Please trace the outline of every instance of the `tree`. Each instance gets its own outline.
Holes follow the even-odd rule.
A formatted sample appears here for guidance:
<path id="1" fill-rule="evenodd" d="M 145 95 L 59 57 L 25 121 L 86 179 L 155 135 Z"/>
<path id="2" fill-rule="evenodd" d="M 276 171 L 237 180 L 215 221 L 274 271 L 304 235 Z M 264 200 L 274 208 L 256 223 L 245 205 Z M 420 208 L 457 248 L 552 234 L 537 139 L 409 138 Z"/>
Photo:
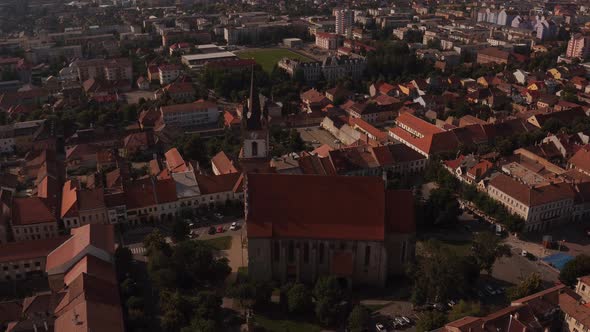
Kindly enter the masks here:
<path id="1" fill-rule="evenodd" d="M 159 230 L 155 230 L 144 238 L 143 244 L 146 249 L 147 254 L 150 255 L 152 251 L 160 251 L 165 254 L 169 254 L 171 250 L 170 246 L 167 243 L 163 234 Z"/>
<path id="2" fill-rule="evenodd" d="M 130 296 L 125 303 L 127 308 L 130 309 L 135 309 L 140 310 L 144 307 L 144 303 L 142 298 L 135 296 Z"/>
<path id="3" fill-rule="evenodd" d="M 541 277 L 538 273 L 532 273 L 527 277 L 521 280 L 518 285 L 509 288 L 507 292 L 507 296 L 510 301 L 522 298 L 533 294 L 542 290 L 543 288 Z"/>
<path id="4" fill-rule="evenodd" d="M 482 311 L 481 304 L 478 302 L 468 302 L 461 299 L 451 310 L 449 313 L 448 318 L 449 321 L 455 321 L 464 317 L 469 316 L 482 316 L 483 312 Z"/>
<path id="5" fill-rule="evenodd" d="M 490 232 L 481 232 L 476 234 L 472 244 L 473 254 L 477 261 L 482 271 L 487 271 L 490 275 L 492 272 L 493 266 L 497 258 L 511 255 L 510 248 L 506 245 L 500 243 L 500 238 L 492 233 Z"/>
<path id="6" fill-rule="evenodd" d="M 578 278 L 585 275 L 590 274 L 590 256 L 583 254 L 577 256 L 565 264 L 564 268 L 560 271 L 559 280 L 565 284 L 569 286 L 574 286 L 576 283 Z"/>
<path id="7" fill-rule="evenodd" d="M 189 236 L 190 230 L 189 225 L 183 220 L 184 219 L 176 218 L 173 225 L 172 232 L 172 237 L 175 242 L 180 242 L 185 240 L 188 239 L 188 234 Z"/>
<path id="8" fill-rule="evenodd" d="M 298 283 L 293 286 L 289 289 L 287 293 L 288 309 L 290 313 L 300 314 L 308 311 L 312 304 L 312 298 L 310 292 L 305 285 Z"/>
<path id="9" fill-rule="evenodd" d="M 361 305 L 356 305 L 351 312 L 348 318 L 348 330 L 352 332 L 361 332 L 368 331 L 370 327 L 371 319 L 369 310 L 365 307 Z"/>
<path id="10" fill-rule="evenodd" d="M 133 255 L 130 249 L 119 245 L 115 251 L 115 255 L 114 255 L 117 274 L 119 280 L 121 280 L 127 276 L 130 272 L 130 267 L 133 266 Z"/>
<path id="11" fill-rule="evenodd" d="M 313 292 L 316 302 L 315 312 L 318 319 L 322 324 L 330 326 L 335 324 L 343 317 L 343 309 L 340 305 L 344 298 L 344 293 L 340 284 L 337 278 L 333 276 L 329 276 L 327 277 L 320 277 L 316 283 Z"/>
<path id="12" fill-rule="evenodd" d="M 219 324 L 214 320 L 210 319 L 206 319 L 197 316 L 191 320 L 190 325 L 182 328 L 181 332 L 215 332 L 219 331 Z"/>
<path id="13" fill-rule="evenodd" d="M 429 311 L 424 314 L 416 323 L 416 328 L 417 332 L 426 332 L 434 330 L 439 328 L 443 326 L 447 323 L 447 318 L 445 314 L 441 312 L 437 311 Z"/>

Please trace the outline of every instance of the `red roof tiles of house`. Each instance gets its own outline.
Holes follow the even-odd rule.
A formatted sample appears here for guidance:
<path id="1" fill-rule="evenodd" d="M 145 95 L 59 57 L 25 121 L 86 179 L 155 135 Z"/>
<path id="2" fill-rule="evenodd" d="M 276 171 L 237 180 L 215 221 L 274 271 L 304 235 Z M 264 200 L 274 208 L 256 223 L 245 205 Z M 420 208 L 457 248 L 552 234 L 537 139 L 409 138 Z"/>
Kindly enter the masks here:
<path id="1" fill-rule="evenodd" d="M 211 162 L 219 172 L 220 174 L 224 174 L 237 173 L 238 171 L 231 160 L 229 158 L 223 151 L 220 151 L 219 153 L 214 156 L 211 160 Z"/>
<path id="2" fill-rule="evenodd" d="M 70 285 L 77 277 L 83 273 L 115 284 L 117 283 L 116 275 L 112 263 L 103 260 L 95 257 L 91 255 L 86 255 L 72 267 L 69 270 L 64 277 L 64 285 Z"/>
<path id="3" fill-rule="evenodd" d="M 58 317 L 55 321 L 55 331 L 66 332 L 98 331 L 121 332 L 125 331 L 122 314 L 122 309 L 119 302 L 119 295 L 117 291 L 117 287 L 111 283 L 88 275 L 83 273 L 71 283 L 67 289 L 65 295 L 59 304 L 55 311 Z"/>
<path id="4" fill-rule="evenodd" d="M 590 173 L 590 145 L 588 145 L 581 148 L 569 159 L 569 163 L 573 165 L 583 171 L 587 173 Z"/>
<path id="5" fill-rule="evenodd" d="M 311 154 L 314 154 L 319 156 L 320 157 L 326 157 L 328 156 L 330 151 L 334 150 L 331 146 L 327 144 L 323 144 L 312 151 Z"/>
<path id="6" fill-rule="evenodd" d="M 564 182 L 550 184 L 532 188 L 503 174 L 499 174 L 490 180 L 489 185 L 494 187 L 515 199 L 521 203 L 529 207 L 536 206 L 567 199 L 574 199 L 575 194 L 571 186 Z"/>
<path id="7" fill-rule="evenodd" d="M 145 178 L 126 183 L 124 187 L 125 199 L 127 209 L 134 209 L 148 207 L 157 205 L 156 197 L 155 197 L 153 185 L 151 178 Z"/>
<path id="8" fill-rule="evenodd" d="M 45 257 L 52 251 L 68 239 L 70 236 L 62 236 L 56 238 L 31 240 L 15 242 L 11 242 L 1 245 L 0 246 L 0 262 L 11 262 L 21 260 L 26 260 Z"/>
<path id="9" fill-rule="evenodd" d="M 213 194 L 217 193 L 230 192 L 234 191 L 237 182 L 240 181 L 241 173 L 229 173 L 231 174 L 217 175 L 196 175 L 196 180 L 201 194 Z"/>
<path id="10" fill-rule="evenodd" d="M 184 160 L 179 152 L 176 148 L 172 148 L 165 153 L 165 156 L 167 167 L 171 172 L 183 172 L 188 171 L 188 168 Z"/>
<path id="11" fill-rule="evenodd" d="M 399 125 L 397 126 L 404 125 L 408 127 L 425 136 L 437 133 L 443 132 L 443 130 L 430 123 L 427 122 L 411 114 L 407 113 L 402 113 L 397 117 L 396 122 Z"/>
<path id="12" fill-rule="evenodd" d="M 71 237 L 47 256 L 46 270 L 49 274 L 62 273 L 66 272 L 82 258 L 81 253 L 92 254 L 104 260 L 111 260 L 110 256 L 114 254 L 115 247 L 114 230 L 113 225 L 95 224 L 90 224 L 75 228 L 70 229 Z"/>
<path id="13" fill-rule="evenodd" d="M 408 218 L 412 212 L 401 211 L 407 209 L 413 210 L 413 205 L 402 205 L 387 199 L 383 181 L 376 177 L 369 177 L 265 174 L 248 174 L 247 189 L 249 205 L 247 220 L 249 237 L 300 238 L 384 241 L 387 228 L 395 229 L 397 223 L 399 229 L 414 229 L 414 220 Z"/>
<path id="14" fill-rule="evenodd" d="M 46 203 L 45 199 L 37 197 L 30 197 L 26 198 L 13 198 L 12 215 L 12 225 L 31 225 L 43 223 L 48 223 L 57 221 L 53 213 Z"/>

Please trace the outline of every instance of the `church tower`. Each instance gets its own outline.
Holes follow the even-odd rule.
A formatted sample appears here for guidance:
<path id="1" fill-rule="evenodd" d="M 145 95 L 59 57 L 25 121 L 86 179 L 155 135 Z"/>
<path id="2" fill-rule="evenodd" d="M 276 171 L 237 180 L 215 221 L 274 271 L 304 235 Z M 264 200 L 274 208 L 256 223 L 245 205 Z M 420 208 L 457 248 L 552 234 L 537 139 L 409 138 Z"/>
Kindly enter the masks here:
<path id="1" fill-rule="evenodd" d="M 254 71 L 252 67 L 250 91 L 249 98 L 243 106 L 241 127 L 243 144 L 239 160 L 242 168 L 244 172 L 268 172 L 270 165 L 269 137 L 268 120 L 268 113 L 266 105 L 261 105 L 260 100 L 260 96 L 254 84 Z"/>

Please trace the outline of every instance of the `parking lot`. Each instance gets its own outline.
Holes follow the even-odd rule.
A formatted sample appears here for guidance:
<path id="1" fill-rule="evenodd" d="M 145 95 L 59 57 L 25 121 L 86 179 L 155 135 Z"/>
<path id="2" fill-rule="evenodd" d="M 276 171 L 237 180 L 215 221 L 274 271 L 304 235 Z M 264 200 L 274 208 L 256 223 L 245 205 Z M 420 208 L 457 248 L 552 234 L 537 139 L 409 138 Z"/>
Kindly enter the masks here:
<path id="1" fill-rule="evenodd" d="M 324 144 L 326 144 L 334 148 L 338 148 L 339 143 L 335 143 L 336 137 L 335 137 L 327 131 L 318 127 L 314 126 L 315 127 L 311 127 L 299 128 L 297 129 L 301 136 L 303 140 L 311 145 L 316 148 Z"/>

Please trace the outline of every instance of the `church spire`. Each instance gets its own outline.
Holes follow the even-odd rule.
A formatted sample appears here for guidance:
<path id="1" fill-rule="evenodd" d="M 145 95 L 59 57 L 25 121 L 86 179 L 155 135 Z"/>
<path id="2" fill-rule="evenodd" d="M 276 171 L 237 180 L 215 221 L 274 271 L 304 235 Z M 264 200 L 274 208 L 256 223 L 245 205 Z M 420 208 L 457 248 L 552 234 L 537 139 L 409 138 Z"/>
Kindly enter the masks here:
<path id="1" fill-rule="evenodd" d="M 251 69 L 251 74 L 250 91 L 248 100 L 244 110 L 243 119 L 244 119 L 245 129 L 250 130 L 259 130 L 263 128 L 262 121 L 262 111 L 260 103 L 260 97 L 257 89 L 254 82 L 254 65 Z"/>

